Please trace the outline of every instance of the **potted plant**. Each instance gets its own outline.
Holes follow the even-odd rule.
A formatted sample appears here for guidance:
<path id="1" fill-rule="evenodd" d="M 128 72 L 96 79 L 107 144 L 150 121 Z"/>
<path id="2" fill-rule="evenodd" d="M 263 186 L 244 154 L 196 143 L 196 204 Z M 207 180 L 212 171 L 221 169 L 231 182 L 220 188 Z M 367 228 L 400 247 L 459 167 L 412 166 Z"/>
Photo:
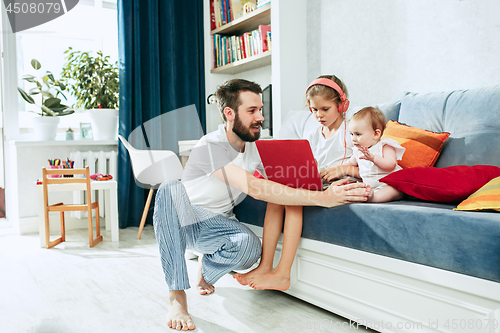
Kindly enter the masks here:
<path id="1" fill-rule="evenodd" d="M 70 47 L 63 53 L 67 54 L 65 63 L 61 74 L 63 78 L 68 79 L 68 86 L 70 93 L 77 98 L 76 107 L 82 107 L 89 110 L 93 131 L 94 139 L 103 140 L 117 139 L 119 96 L 119 75 L 117 62 L 111 63 L 108 56 L 104 56 L 102 52 L 98 51 L 96 57 L 90 55 L 89 52 L 75 51 Z"/>
<path id="2" fill-rule="evenodd" d="M 54 140 L 56 136 L 59 122 L 59 116 L 68 115 L 74 113 L 73 109 L 66 105 L 61 103 L 60 95 L 66 100 L 66 96 L 62 92 L 66 90 L 66 85 L 60 80 L 56 80 L 50 71 L 47 71 L 40 79 L 31 74 L 22 75 L 21 79 L 36 85 L 27 92 L 19 86 L 17 89 L 25 101 L 39 107 L 39 112 L 31 111 L 39 114 L 42 117 L 33 117 L 33 124 L 37 138 L 41 140 Z M 35 59 L 31 59 L 31 66 L 37 71 L 41 69 L 41 63 Z"/>

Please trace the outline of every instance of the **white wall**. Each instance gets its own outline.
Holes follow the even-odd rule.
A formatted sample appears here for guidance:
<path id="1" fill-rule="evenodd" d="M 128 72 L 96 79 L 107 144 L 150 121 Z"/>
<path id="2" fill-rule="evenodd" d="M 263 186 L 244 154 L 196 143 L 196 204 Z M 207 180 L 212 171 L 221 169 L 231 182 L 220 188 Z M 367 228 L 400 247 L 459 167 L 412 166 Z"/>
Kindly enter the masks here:
<path id="1" fill-rule="evenodd" d="M 308 25 L 321 26 L 319 38 L 316 30 L 308 29 L 309 52 L 319 59 L 321 73 L 311 73 L 311 70 L 318 70 L 310 63 L 308 77 L 313 78 L 321 74 L 336 74 L 345 81 L 350 94 L 352 105 L 366 105 L 393 101 L 399 98 L 404 91 L 425 92 L 472 88 L 500 84 L 500 0 L 407 0 L 403 1 L 393 0 L 374 1 L 366 0 L 320 0 L 320 5 L 309 11 L 317 14 L 308 16 Z M 308 4 L 310 7 L 319 0 L 315 0 Z M 320 40 L 320 43 L 311 43 L 311 40 Z"/>

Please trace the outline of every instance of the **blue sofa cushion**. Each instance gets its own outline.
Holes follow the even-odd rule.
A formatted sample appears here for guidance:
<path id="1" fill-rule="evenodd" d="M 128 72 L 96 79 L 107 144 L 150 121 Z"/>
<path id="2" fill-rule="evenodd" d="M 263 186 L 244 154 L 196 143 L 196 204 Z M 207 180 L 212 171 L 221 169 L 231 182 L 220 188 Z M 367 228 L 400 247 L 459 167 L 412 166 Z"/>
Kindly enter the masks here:
<path id="1" fill-rule="evenodd" d="M 444 127 L 444 131 L 452 133 L 482 130 L 500 130 L 500 85 L 486 87 L 478 89 L 462 90 L 454 91 L 449 97 L 446 102 L 444 118 L 445 118 Z"/>
<path id="2" fill-rule="evenodd" d="M 278 134 L 273 137 L 279 139 L 292 139 L 305 138 L 307 133 L 316 129 L 320 124 L 316 119 L 313 114 L 309 111 L 302 110 L 300 111 L 289 111 L 284 122 L 283 123 Z"/>
<path id="3" fill-rule="evenodd" d="M 447 100 L 451 92 L 428 93 L 426 94 L 413 93 L 409 92 L 402 98 L 400 111 L 398 121 L 407 125 L 435 132 L 443 132 L 444 125 L 444 111 Z"/>
<path id="4" fill-rule="evenodd" d="M 386 118 L 386 121 L 392 120 L 394 121 L 398 121 L 400 112 L 401 103 L 400 99 L 399 101 L 391 103 L 385 103 L 377 105 L 376 107 L 379 108 Z"/>
<path id="5" fill-rule="evenodd" d="M 487 165 L 500 166 L 500 155 L 498 152 L 500 145 L 500 130 L 482 130 L 480 131 L 453 133 L 445 142 L 441 153 L 434 167 L 442 168 L 455 165 Z"/>
<path id="6" fill-rule="evenodd" d="M 500 282 L 500 215 L 492 213 L 452 211 L 455 205 L 451 205 L 414 201 L 397 201 L 395 202 L 370 204 L 366 203 L 345 205 L 332 208 L 304 207 L 304 221 L 302 237 L 347 247 L 446 270 Z M 235 214 L 240 221 L 262 227 L 267 203 L 248 197 L 235 208 Z"/>

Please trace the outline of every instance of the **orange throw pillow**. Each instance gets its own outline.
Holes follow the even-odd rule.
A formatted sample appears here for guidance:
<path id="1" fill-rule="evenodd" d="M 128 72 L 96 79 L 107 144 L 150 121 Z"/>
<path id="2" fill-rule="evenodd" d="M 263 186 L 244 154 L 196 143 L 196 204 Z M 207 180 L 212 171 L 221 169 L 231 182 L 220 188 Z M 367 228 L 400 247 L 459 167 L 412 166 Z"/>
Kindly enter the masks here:
<path id="1" fill-rule="evenodd" d="M 398 161 L 398 165 L 404 169 L 418 167 L 432 167 L 435 163 L 440 154 L 444 143 L 450 134 L 446 132 L 438 133 L 417 128 L 401 124 L 395 121 L 390 120 L 387 125 L 382 137 L 396 140 L 402 147 L 406 148 L 406 150 L 401 161 Z"/>

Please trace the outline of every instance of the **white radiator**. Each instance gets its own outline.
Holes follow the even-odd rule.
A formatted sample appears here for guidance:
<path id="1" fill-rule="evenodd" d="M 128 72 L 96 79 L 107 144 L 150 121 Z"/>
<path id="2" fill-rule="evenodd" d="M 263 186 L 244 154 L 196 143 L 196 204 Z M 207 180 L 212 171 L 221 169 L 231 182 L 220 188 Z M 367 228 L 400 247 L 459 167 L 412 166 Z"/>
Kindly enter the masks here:
<path id="1" fill-rule="evenodd" d="M 70 160 L 74 161 L 74 168 L 84 168 L 89 165 L 90 176 L 91 175 L 98 173 L 105 175 L 110 174 L 115 180 L 117 176 L 117 155 L 116 151 L 105 152 L 101 151 L 97 152 L 90 151 L 84 152 L 79 151 L 70 153 Z M 85 191 L 74 191 L 73 196 L 73 204 L 80 204 L 85 203 Z M 104 200 L 103 189 L 98 191 L 98 197 L 100 217 L 104 217 Z M 87 212 L 75 211 L 77 212 L 71 212 L 71 217 L 82 218 L 87 217 Z M 95 201 L 95 191 L 92 192 L 92 201 Z M 95 211 L 93 211 L 92 215 L 95 215 Z"/>

